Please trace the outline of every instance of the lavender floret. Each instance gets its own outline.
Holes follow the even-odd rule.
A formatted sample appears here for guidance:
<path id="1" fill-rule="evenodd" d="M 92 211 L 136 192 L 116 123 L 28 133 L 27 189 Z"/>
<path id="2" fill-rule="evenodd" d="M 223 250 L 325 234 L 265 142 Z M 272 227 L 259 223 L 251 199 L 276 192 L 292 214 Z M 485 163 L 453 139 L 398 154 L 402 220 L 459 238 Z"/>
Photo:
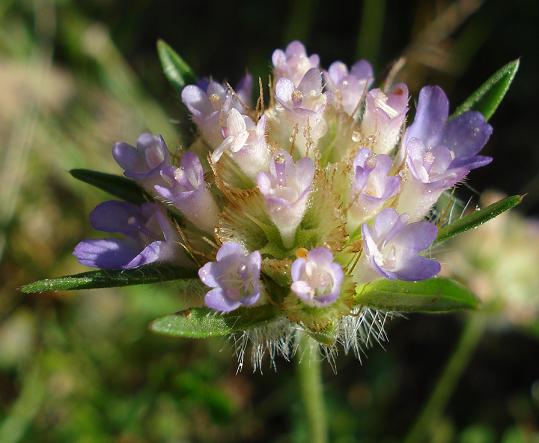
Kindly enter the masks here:
<path id="1" fill-rule="evenodd" d="M 261 292 L 260 278 L 261 256 L 259 252 L 246 253 L 240 244 L 233 242 L 224 243 L 217 253 L 215 262 L 207 262 L 199 271 L 199 276 L 203 283 L 211 288 L 205 296 L 205 304 L 216 311 L 227 312 L 234 310 L 242 306 L 251 306 L 259 300 Z"/>

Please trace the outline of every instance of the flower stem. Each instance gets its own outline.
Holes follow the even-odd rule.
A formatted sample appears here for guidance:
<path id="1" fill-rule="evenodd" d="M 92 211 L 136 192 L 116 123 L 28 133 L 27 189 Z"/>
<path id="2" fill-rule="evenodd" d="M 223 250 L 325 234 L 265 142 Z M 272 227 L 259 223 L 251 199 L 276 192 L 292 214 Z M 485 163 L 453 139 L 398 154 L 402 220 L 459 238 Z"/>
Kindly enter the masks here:
<path id="1" fill-rule="evenodd" d="M 300 338 L 299 348 L 297 356 L 297 374 L 304 411 L 306 418 L 308 442 L 313 443 L 327 443 L 327 426 L 321 376 L 321 361 L 318 343 L 304 332 Z"/>
<path id="2" fill-rule="evenodd" d="M 483 315 L 479 314 L 469 315 L 462 331 L 457 345 L 441 374 L 431 394 L 412 428 L 409 431 L 404 443 L 419 443 L 423 441 L 430 441 L 429 435 L 430 431 L 437 421 L 445 408 L 454 390 L 456 385 L 467 365 L 482 336 L 486 324 L 486 320 Z"/>

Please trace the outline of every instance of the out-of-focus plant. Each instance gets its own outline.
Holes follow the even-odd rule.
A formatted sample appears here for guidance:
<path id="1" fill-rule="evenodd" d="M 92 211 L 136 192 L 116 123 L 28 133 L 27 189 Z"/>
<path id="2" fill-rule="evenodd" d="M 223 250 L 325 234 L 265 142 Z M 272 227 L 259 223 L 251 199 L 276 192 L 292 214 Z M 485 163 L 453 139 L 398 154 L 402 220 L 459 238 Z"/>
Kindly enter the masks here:
<path id="1" fill-rule="evenodd" d="M 482 301 L 481 311 L 467 316 L 461 337 L 422 411 L 407 438 L 406 443 L 428 441 L 428 436 L 438 424 L 444 409 L 452 393 L 483 335 L 487 329 L 515 328 L 537 334 L 539 319 L 539 274 L 536 267 L 539 262 L 539 221 L 531 219 L 527 219 L 515 212 L 502 214 L 491 222 L 480 228 L 469 231 L 447 243 L 441 259 L 443 264 L 442 271 L 445 276 L 456 278 L 472 289 Z M 481 204 L 488 205 L 505 198 L 499 193 L 491 191 L 483 194 L 481 198 Z"/>
<path id="2" fill-rule="evenodd" d="M 482 302 L 482 312 L 490 316 L 489 323 L 530 329 L 539 319 L 539 274 L 536 267 L 539 262 L 539 224 L 537 220 L 525 218 L 514 212 L 501 215 L 480 229 L 469 232 L 450 243 L 443 257 L 443 274 L 455 277 L 464 282 L 479 296 Z M 481 198 L 482 204 L 489 204 L 505 197 L 497 192 L 487 192 Z"/>

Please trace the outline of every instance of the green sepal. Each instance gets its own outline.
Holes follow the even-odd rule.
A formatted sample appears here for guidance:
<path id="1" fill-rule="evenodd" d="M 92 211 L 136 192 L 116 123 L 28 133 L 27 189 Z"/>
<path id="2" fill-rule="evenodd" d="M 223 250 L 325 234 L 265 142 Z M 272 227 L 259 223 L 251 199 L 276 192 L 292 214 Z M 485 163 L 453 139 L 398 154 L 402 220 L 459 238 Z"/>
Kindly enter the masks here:
<path id="1" fill-rule="evenodd" d="M 24 293 L 35 293 L 72 290 L 104 288 L 156 283 L 174 280 L 178 280 L 178 284 L 185 286 L 191 285 L 198 281 L 195 271 L 172 266 L 160 265 L 148 265 L 136 269 L 118 270 L 101 270 L 82 273 L 73 275 L 41 280 L 22 286 L 20 290 Z"/>
<path id="2" fill-rule="evenodd" d="M 434 278 L 416 282 L 410 282 L 395 280 L 381 279 L 357 286 L 354 298 L 355 304 L 386 311 L 407 312 L 429 312 L 434 313 L 477 308 L 479 304 L 479 299 L 465 287 L 453 280 L 445 278 Z"/>
<path id="3" fill-rule="evenodd" d="M 440 229 L 434 244 L 437 244 L 443 242 L 456 235 L 479 226 L 493 218 L 521 203 L 524 196 L 516 195 L 514 196 L 508 197 L 479 210 L 465 216 Z"/>
<path id="4" fill-rule="evenodd" d="M 164 74 L 174 88 L 179 91 L 187 84 L 196 82 L 196 75 L 190 67 L 167 43 L 160 39 L 157 42 L 157 49 L 158 55 L 162 68 Z"/>
<path id="5" fill-rule="evenodd" d="M 334 328 L 328 328 L 328 331 L 313 331 L 306 329 L 305 332 L 312 338 L 321 344 L 325 346 L 331 346 L 335 345 L 337 338 Z"/>
<path id="6" fill-rule="evenodd" d="M 450 118 L 453 118 L 467 111 L 472 110 L 479 111 L 488 121 L 500 104 L 514 79 L 519 67 L 520 60 L 518 59 L 505 65 L 495 73 L 486 81 L 457 108 Z"/>
<path id="7" fill-rule="evenodd" d="M 72 176 L 78 180 L 91 185 L 123 200 L 136 204 L 141 204 L 149 200 L 149 198 L 143 189 L 135 182 L 122 176 L 84 169 L 73 169 L 69 171 Z"/>
<path id="8" fill-rule="evenodd" d="M 165 316 L 157 319 L 150 323 L 150 331 L 160 334 L 174 337 L 189 338 L 206 338 L 224 336 L 243 331 L 250 328 L 263 325 L 270 322 L 276 318 L 278 314 L 277 309 L 272 305 L 262 305 L 250 308 L 240 308 L 232 312 L 222 314 L 214 311 L 208 308 L 193 308 L 181 311 L 175 314 Z"/>

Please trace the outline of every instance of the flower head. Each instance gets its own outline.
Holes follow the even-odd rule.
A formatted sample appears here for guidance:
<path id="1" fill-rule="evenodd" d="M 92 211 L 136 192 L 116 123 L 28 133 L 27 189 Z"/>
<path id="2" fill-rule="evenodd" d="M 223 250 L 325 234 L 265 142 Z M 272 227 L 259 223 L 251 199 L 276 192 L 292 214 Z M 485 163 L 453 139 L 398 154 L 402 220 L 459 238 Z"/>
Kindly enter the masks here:
<path id="1" fill-rule="evenodd" d="M 136 147 L 123 142 L 117 143 L 114 145 L 112 153 L 115 160 L 124 170 L 124 175 L 142 184 L 146 189 L 151 191 L 154 184 L 160 182 L 160 174 L 163 169 L 170 166 L 170 157 L 167 146 L 161 136 L 148 133 L 143 133 L 138 138 Z"/>
<path id="2" fill-rule="evenodd" d="M 178 262 L 185 265 L 186 259 L 178 241 L 178 236 L 176 230 L 161 206 L 153 203 L 148 203 L 138 206 L 131 203 L 118 201 L 107 201 L 98 205 L 89 216 L 93 228 L 104 232 L 124 234 L 125 238 L 93 239 L 80 242 L 74 249 L 74 255 L 81 264 L 102 269 L 130 269 L 157 262 Z"/>
<path id="3" fill-rule="evenodd" d="M 354 231 L 358 226 L 369 218 L 375 215 L 379 211 L 386 201 L 397 194 L 400 188 L 401 178 L 398 176 L 389 175 L 393 162 L 390 156 L 382 154 L 376 155 L 366 148 L 361 148 L 355 156 L 353 163 L 353 175 L 350 193 L 350 207 L 348 213 L 348 224 L 349 231 Z"/>
<path id="4" fill-rule="evenodd" d="M 303 44 L 298 41 L 292 41 L 287 47 L 285 51 L 278 49 L 273 52 L 272 59 L 274 70 L 274 75 L 276 80 L 285 77 L 294 83 L 294 85 L 298 85 L 307 71 L 312 68 L 318 68 L 319 64 L 319 56 L 315 54 L 307 56 L 306 50 Z"/>
<path id="5" fill-rule="evenodd" d="M 309 158 L 302 158 L 295 163 L 286 151 L 281 151 L 275 155 L 270 163 L 269 173 L 259 172 L 257 179 L 258 188 L 264 197 L 267 209 L 270 217 L 279 230 L 284 246 L 288 248 L 293 245 L 296 230 L 300 223 L 305 213 L 308 197 L 311 190 L 314 176 L 314 162 Z"/>
<path id="6" fill-rule="evenodd" d="M 395 147 L 399 139 L 402 126 L 403 126 L 408 108 L 408 87 L 404 84 L 397 84 L 387 96 L 381 89 L 372 89 L 367 95 L 365 109 L 361 125 L 361 130 L 365 137 L 372 139 L 374 152 L 379 153 L 386 154 L 392 151 Z"/>
<path id="7" fill-rule="evenodd" d="M 173 205 L 190 221 L 201 230 L 212 233 L 217 223 L 217 218 L 219 213 L 219 209 L 210 192 L 204 179 L 204 173 L 201 163 L 195 153 L 187 152 L 182 155 L 180 167 L 169 167 L 162 172 L 162 176 L 164 185 L 155 185 L 155 192 L 161 197 Z"/>
<path id="8" fill-rule="evenodd" d="M 361 60 L 352 65 L 350 72 L 344 63 L 337 61 L 331 64 L 327 72 L 324 73 L 327 91 L 328 103 L 337 108 L 342 108 L 348 115 L 353 116 L 356 112 L 362 98 L 366 95 L 368 88 L 373 80 L 373 71 L 371 66 L 366 60 Z"/>
<path id="9" fill-rule="evenodd" d="M 291 268 L 291 274 L 293 282 L 291 288 L 294 293 L 307 304 L 318 307 L 328 305 L 334 302 L 339 297 L 344 275 L 342 268 L 339 264 L 334 262 L 332 252 L 328 249 L 324 247 L 318 247 L 308 252 L 305 258 L 300 257 L 293 262 Z"/>
<path id="10" fill-rule="evenodd" d="M 199 276 L 203 283 L 212 288 L 205 296 L 205 304 L 216 311 L 229 312 L 243 305 L 250 306 L 256 303 L 260 299 L 261 287 L 260 282 L 261 256 L 259 252 L 246 253 L 239 243 L 229 242 L 222 245 L 217 253 L 215 262 L 207 262 L 199 271 Z"/>
<path id="11" fill-rule="evenodd" d="M 212 80 L 201 80 L 198 85 L 188 85 L 182 90 L 181 97 L 183 102 L 190 112 L 205 141 L 209 144 L 211 148 L 215 148 L 220 145 L 223 139 L 221 132 L 220 122 L 221 112 L 235 108 L 243 113 L 245 106 L 249 106 L 252 87 L 252 78 L 248 73 L 237 86 L 236 91 L 232 91 L 227 87 L 219 83 Z"/>
<path id="12" fill-rule="evenodd" d="M 378 214 L 372 227 L 366 224 L 362 225 L 362 232 L 365 257 L 374 270 L 381 276 L 390 279 L 414 281 L 426 279 L 435 276 L 440 270 L 440 265 L 437 261 L 426 258 L 418 254 L 430 246 L 436 237 L 437 229 L 434 224 L 427 222 L 419 222 L 407 224 L 407 216 L 398 214 L 393 208 L 386 208 Z"/>
<path id="13" fill-rule="evenodd" d="M 296 348 L 294 342 L 299 328 L 321 342 L 328 356 L 333 354 L 332 343 L 339 343 L 359 356 L 372 340 L 384 340 L 383 324 L 387 314 L 377 309 L 398 309 L 399 303 L 380 303 L 373 284 L 371 295 L 357 292 L 376 279 L 416 281 L 433 277 L 440 271 L 440 264 L 428 256 L 438 228 L 424 219 L 444 190 L 456 184 L 472 170 L 492 160 L 478 154 L 493 130 L 481 115 L 472 111 L 449 119 L 449 103 L 439 87 L 422 88 L 413 124 L 407 128 L 408 88 L 403 84 L 391 85 L 391 78 L 381 79 L 388 89 L 370 89 L 374 70 L 362 59 L 349 68 L 338 60 L 325 71 L 316 55 L 309 55 L 299 41 L 273 53 L 273 77 L 265 91 L 263 84 L 255 107 L 251 101 L 252 78 L 249 74 L 234 88 L 208 78 L 183 88 L 180 96 L 197 128 L 197 136 L 180 158 L 169 153 L 162 137 L 144 133 L 135 147 L 118 142 L 112 153 L 126 175 L 144 188 L 143 198 L 153 201 L 140 206 L 123 202 L 104 202 L 91 213 L 92 226 L 103 231 L 124 234 L 115 238 L 82 241 L 73 252 L 81 263 L 105 269 L 128 269 L 156 262 L 172 262 L 184 269 L 200 262 L 198 276 L 207 287 L 204 301 L 213 311 L 226 312 L 257 304 L 251 309 L 240 309 L 233 315 L 210 319 L 208 323 L 240 319 L 234 330 L 241 333 L 238 355 L 242 358 L 245 346 L 252 339 L 256 367 L 265 351 L 290 357 Z M 452 218 L 451 211 L 440 210 L 434 220 L 441 225 Z M 381 286 L 419 288 L 423 285 L 383 282 Z M 206 321 L 207 310 L 201 309 L 190 320 Z M 238 331 L 248 317 L 250 328 Z"/>

